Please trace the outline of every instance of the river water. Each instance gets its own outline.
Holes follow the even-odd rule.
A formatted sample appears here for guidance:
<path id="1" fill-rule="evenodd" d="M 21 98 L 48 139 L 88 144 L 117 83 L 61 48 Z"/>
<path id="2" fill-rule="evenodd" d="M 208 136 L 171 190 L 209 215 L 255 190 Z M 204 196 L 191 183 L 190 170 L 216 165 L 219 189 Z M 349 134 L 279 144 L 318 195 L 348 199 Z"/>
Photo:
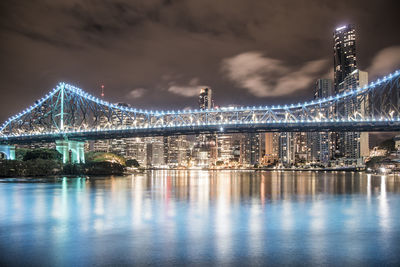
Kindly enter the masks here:
<path id="1" fill-rule="evenodd" d="M 225 266 L 238 265 L 330 265 L 335 266 L 396 265 L 400 264 L 400 177 L 391 175 L 385 176 L 338 172 L 291 172 L 215 171 L 150 171 L 146 173 L 122 177 L 26 179 L 0 179 L 0 263 L 9 266 L 68 266 L 113 265 Z"/>

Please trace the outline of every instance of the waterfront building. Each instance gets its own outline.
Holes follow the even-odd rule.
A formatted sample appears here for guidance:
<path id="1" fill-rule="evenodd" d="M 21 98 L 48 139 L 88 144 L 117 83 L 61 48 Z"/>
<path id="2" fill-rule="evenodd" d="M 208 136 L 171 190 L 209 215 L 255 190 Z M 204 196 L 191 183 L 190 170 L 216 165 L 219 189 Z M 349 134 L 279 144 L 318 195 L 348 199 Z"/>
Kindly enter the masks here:
<path id="1" fill-rule="evenodd" d="M 309 161 L 310 155 L 309 157 L 308 138 L 308 134 L 304 132 L 285 132 L 279 134 L 279 150 L 278 148 L 279 162 L 284 166 L 290 166 L 298 164 L 303 164 Z"/>
<path id="2" fill-rule="evenodd" d="M 318 162 L 324 165 L 327 165 L 332 156 L 333 149 L 332 146 L 332 134 L 328 132 L 317 132 L 319 133 L 312 132 L 308 132 L 308 139 L 309 161 Z M 334 91 L 333 85 L 333 81 L 330 79 L 318 79 L 315 86 L 314 93 L 314 99 L 323 98 L 327 97 L 332 95 Z M 321 114 L 321 119 L 327 118 L 332 114 L 329 110 L 327 114 Z"/>
<path id="3" fill-rule="evenodd" d="M 218 153 L 217 134 L 200 134 L 195 137 L 194 145 L 192 152 L 192 159 L 194 160 L 194 164 L 199 167 L 209 167 L 215 165 L 217 159 Z"/>
<path id="4" fill-rule="evenodd" d="M 261 133 L 245 133 L 247 134 L 243 134 L 244 140 L 244 161 L 246 164 L 253 165 L 260 163 L 261 156 L 262 154 L 261 147 L 262 139 L 261 141 L 262 135 Z"/>
<path id="5" fill-rule="evenodd" d="M 280 163 L 284 166 L 290 166 L 295 164 L 295 136 L 294 138 L 295 133 L 291 132 L 283 132 L 285 133 L 280 133 L 279 138 L 279 159 Z"/>
<path id="6" fill-rule="evenodd" d="M 306 163 L 309 159 L 309 155 L 307 139 L 307 133 L 305 132 L 297 132 L 295 133 L 294 134 L 294 143 L 295 159 L 295 163 L 298 164 L 302 164 Z"/>
<path id="7" fill-rule="evenodd" d="M 385 149 L 380 149 L 379 146 L 376 146 L 372 148 L 370 152 L 370 158 L 377 157 L 385 157 L 388 153 L 389 152 Z"/>
<path id="8" fill-rule="evenodd" d="M 128 159 L 136 159 L 141 166 L 147 166 L 147 147 L 144 138 L 137 137 L 135 138 L 128 138 L 124 141 L 126 141 L 125 146 L 126 144 L 126 153 L 125 157 Z"/>
<path id="9" fill-rule="evenodd" d="M 279 147 L 279 134 L 275 133 L 265 133 L 265 149 L 263 161 L 264 164 L 272 164 L 278 161 Z"/>
<path id="10" fill-rule="evenodd" d="M 218 156 L 217 161 L 224 162 L 224 164 L 230 164 L 234 157 L 233 150 L 234 152 L 233 145 L 233 135 L 231 134 L 219 134 L 217 137 L 217 146 Z"/>
<path id="11" fill-rule="evenodd" d="M 163 137 L 164 148 L 163 155 L 165 164 L 166 164 L 172 167 L 187 166 L 190 159 L 189 150 L 189 143 L 187 140 L 186 136 L 181 135 L 177 136 L 173 136 Z"/>
<path id="12" fill-rule="evenodd" d="M 395 149 L 398 151 L 400 151 L 400 135 L 396 135 L 393 140 L 394 140 L 395 144 Z"/>
<path id="13" fill-rule="evenodd" d="M 165 165 L 164 158 L 164 148 L 163 137 L 147 137 L 145 141 L 146 145 L 146 165 L 149 167 L 160 167 L 164 165 Z"/>
<path id="14" fill-rule="evenodd" d="M 243 157 L 244 151 L 244 147 L 243 138 L 241 138 L 241 134 L 236 134 L 234 135 L 233 136 L 233 142 L 232 146 L 233 150 L 233 157 L 232 159 L 233 163 L 239 165 L 243 165 L 244 161 Z"/>

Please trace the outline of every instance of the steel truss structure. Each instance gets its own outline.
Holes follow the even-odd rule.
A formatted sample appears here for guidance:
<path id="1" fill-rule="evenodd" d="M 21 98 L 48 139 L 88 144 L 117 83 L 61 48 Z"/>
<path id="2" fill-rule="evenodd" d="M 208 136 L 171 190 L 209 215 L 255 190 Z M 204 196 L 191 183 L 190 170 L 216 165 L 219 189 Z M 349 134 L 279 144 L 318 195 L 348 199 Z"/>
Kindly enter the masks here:
<path id="1" fill-rule="evenodd" d="M 397 71 L 375 81 L 362 88 L 349 89 L 341 94 L 303 103 L 273 106 L 233 107 L 199 110 L 157 111 L 149 111 L 110 103 L 95 97 L 76 87 L 65 83 L 61 83 L 49 93 L 22 112 L 6 120 L 0 128 L 0 143 L 18 143 L 42 141 L 50 142 L 56 140 L 66 138 L 73 140 L 104 139 L 119 138 L 139 136 L 153 136 L 223 132 L 227 133 L 265 131 L 285 132 L 294 131 L 400 131 L 400 71 Z"/>

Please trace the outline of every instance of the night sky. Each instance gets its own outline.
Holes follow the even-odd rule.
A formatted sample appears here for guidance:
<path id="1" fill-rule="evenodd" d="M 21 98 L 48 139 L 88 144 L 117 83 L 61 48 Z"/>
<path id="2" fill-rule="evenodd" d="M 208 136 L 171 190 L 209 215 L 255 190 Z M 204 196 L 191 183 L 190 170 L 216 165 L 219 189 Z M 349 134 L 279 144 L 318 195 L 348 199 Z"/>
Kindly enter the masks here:
<path id="1" fill-rule="evenodd" d="M 101 84 L 105 85 L 105 99 L 114 102 L 124 102 L 136 107 L 150 109 L 164 109 L 197 108 L 197 97 L 200 86 L 212 87 L 216 105 L 253 105 L 297 102 L 312 98 L 313 85 L 316 79 L 333 76 L 333 32 L 336 27 L 349 23 L 355 24 L 357 31 L 357 52 L 358 68 L 369 71 L 370 79 L 392 71 L 400 67 L 399 1 L 323 1 L 319 0 L 273 1 L 248 0 L 136 1 L 78 1 L 74 0 L 22 1 L 1 0 L 0 5 L 0 63 L 0 122 L 31 104 L 62 81 L 73 84 L 99 97 Z"/>

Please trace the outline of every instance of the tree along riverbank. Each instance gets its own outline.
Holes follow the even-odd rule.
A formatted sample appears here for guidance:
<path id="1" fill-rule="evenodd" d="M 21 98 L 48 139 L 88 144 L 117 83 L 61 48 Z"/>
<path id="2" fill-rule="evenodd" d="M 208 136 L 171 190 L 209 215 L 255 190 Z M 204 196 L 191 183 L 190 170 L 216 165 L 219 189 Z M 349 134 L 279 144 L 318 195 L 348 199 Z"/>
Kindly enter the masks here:
<path id="1" fill-rule="evenodd" d="M 35 159 L 27 161 L 11 160 L 4 160 L 0 161 L 0 177 L 37 177 L 42 176 L 65 175 L 122 175 L 125 171 L 125 166 L 118 163 L 106 162 L 92 162 L 77 164 L 63 164 L 54 160 Z"/>
<path id="2" fill-rule="evenodd" d="M 36 177 L 43 176 L 66 175 L 123 175 L 127 166 L 139 167 L 139 164 L 134 160 L 127 161 L 123 158 L 112 153 L 90 152 L 85 155 L 87 160 L 86 163 L 68 164 L 63 164 L 61 154 L 54 149 L 16 149 L 16 160 L 0 160 L 0 177 Z"/>

